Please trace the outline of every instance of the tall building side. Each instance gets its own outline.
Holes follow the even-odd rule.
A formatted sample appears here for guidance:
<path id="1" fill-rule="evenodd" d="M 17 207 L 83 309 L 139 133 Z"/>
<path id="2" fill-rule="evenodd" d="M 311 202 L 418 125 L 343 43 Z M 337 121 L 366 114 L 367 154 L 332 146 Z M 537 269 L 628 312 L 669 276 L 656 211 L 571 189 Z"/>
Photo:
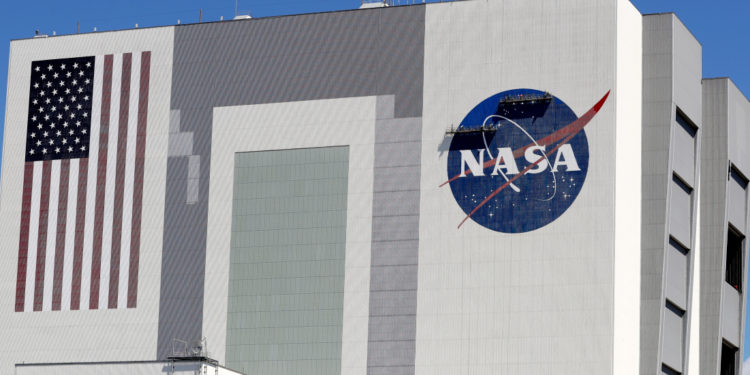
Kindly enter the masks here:
<path id="1" fill-rule="evenodd" d="M 747 177 L 750 172 L 750 154 L 746 146 L 750 130 L 750 103 L 728 78 L 703 80 L 704 134 L 705 152 L 702 157 L 701 183 L 703 187 L 701 205 L 701 246 L 702 250 L 701 301 L 701 373 L 722 373 L 726 370 L 735 369 L 739 374 L 743 344 L 747 259 L 748 209 Z"/>
<path id="2" fill-rule="evenodd" d="M 687 369 L 691 319 L 694 315 L 690 311 L 696 250 L 695 231 L 697 224 L 697 200 L 700 149 L 701 93 L 701 46 L 674 14 L 644 15 L 644 40 L 643 149 L 642 169 L 643 177 L 643 230 L 641 240 L 642 253 L 641 314 L 641 345 L 640 374 L 654 374 L 672 371 L 684 374 Z"/>

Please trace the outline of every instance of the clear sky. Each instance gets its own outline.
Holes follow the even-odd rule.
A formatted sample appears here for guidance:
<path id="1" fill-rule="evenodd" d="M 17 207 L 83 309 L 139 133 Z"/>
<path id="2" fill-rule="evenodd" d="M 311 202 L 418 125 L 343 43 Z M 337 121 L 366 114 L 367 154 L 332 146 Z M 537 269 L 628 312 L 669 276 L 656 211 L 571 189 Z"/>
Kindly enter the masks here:
<path id="1" fill-rule="evenodd" d="M 132 28 L 137 24 L 141 27 L 176 24 L 179 19 L 182 23 L 198 22 L 201 8 L 204 21 L 214 21 L 222 17 L 231 18 L 235 11 L 235 0 L 39 0 L 35 1 L 10 1 L 5 3 L 3 9 L 5 16 L 0 26 L 0 41 L 6 45 L 0 49 L 0 71 L 2 75 L 0 82 L 0 110 L 4 120 L 9 40 L 32 37 L 37 29 L 42 33 L 52 34 L 54 30 L 58 35 L 74 33 L 79 21 L 81 32 L 91 32 L 96 26 L 99 31 Z M 750 0 L 632 0 L 641 13 L 675 12 L 703 45 L 703 77 L 717 77 L 730 76 L 746 96 L 750 95 Z M 237 0 L 240 13 L 251 11 L 254 17 L 260 17 L 358 8 L 360 0 Z M 746 330 L 745 341 L 750 344 L 750 330 Z M 422 0 L 399 0 L 403 4 Z M 0 146 L 2 143 L 2 130 L 0 126 Z M 746 358 L 750 354 L 746 345 Z"/>

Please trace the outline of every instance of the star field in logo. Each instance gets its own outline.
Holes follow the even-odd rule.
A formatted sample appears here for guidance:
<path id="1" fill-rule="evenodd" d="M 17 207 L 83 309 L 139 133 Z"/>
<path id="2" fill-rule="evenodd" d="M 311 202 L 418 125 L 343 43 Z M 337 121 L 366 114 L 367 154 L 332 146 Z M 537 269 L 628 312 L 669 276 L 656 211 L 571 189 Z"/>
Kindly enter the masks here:
<path id="1" fill-rule="evenodd" d="M 559 218 L 572 204 L 580 193 L 586 178 L 589 164 L 588 142 L 584 128 L 600 110 L 609 96 L 609 92 L 580 118 L 561 100 L 546 92 L 527 89 L 518 89 L 503 92 L 488 98 L 471 110 L 454 132 L 447 163 L 448 180 L 440 186 L 450 185 L 454 198 L 466 215 L 460 223 L 459 228 L 469 219 L 491 230 L 507 233 L 524 233 L 544 227 Z"/>

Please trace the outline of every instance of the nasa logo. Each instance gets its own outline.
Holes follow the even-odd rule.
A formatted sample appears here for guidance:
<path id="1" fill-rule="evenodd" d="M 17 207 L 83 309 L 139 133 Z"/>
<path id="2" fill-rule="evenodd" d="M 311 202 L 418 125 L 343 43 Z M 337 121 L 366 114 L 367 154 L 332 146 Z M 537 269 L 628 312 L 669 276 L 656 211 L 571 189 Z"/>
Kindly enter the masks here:
<path id="1" fill-rule="evenodd" d="M 546 92 L 528 89 L 517 89 L 500 93 L 486 99 L 469 112 L 457 129 L 451 131 L 453 136 L 448 156 L 447 171 L 449 180 L 440 186 L 450 185 L 454 198 L 466 215 L 459 228 L 470 218 L 477 223 L 491 230 L 507 233 L 524 233 L 543 227 L 559 218 L 573 203 L 583 187 L 589 166 L 589 148 L 584 128 L 600 110 L 609 96 L 609 92 L 580 118 L 561 100 Z"/>

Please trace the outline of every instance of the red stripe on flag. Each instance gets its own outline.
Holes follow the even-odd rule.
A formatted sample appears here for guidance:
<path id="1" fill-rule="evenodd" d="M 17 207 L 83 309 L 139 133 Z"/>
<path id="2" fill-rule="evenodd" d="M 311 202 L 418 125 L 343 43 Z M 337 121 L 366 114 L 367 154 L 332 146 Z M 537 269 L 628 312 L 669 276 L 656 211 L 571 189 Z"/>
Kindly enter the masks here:
<path id="1" fill-rule="evenodd" d="M 28 249 L 31 202 L 32 196 L 33 176 L 34 162 L 26 162 L 24 168 L 24 176 L 22 202 L 21 223 L 19 243 L 19 253 L 17 275 L 17 282 L 15 311 L 20 312 L 24 311 L 26 282 L 28 253 Z"/>
<path id="2" fill-rule="evenodd" d="M 76 208 L 76 221 L 74 247 L 74 253 L 72 281 L 71 302 L 71 310 L 80 310 L 80 305 L 82 266 L 83 242 L 85 231 L 86 201 L 87 186 L 88 164 L 88 158 L 81 158 L 79 162 L 78 191 Z"/>
<path id="3" fill-rule="evenodd" d="M 49 203 L 51 172 L 51 161 L 45 160 L 43 164 L 39 221 L 39 227 L 37 247 L 37 258 L 35 274 L 34 305 L 33 307 L 34 311 L 41 311 L 43 306 L 44 283 L 45 273 L 45 265 L 49 208 Z"/>
<path id="4" fill-rule="evenodd" d="M 133 208 L 131 234 L 131 241 L 130 264 L 128 284 L 128 293 L 127 308 L 135 308 L 137 303 L 138 274 L 142 208 L 144 167 L 145 149 L 150 73 L 150 61 L 151 53 L 147 51 L 142 53 L 141 62 L 141 73 L 139 91 L 139 100 L 136 145 L 136 155 L 134 177 Z"/>
<path id="5" fill-rule="evenodd" d="M 68 192 L 70 168 L 70 159 L 61 159 L 60 180 L 58 203 L 58 209 L 55 257 L 53 283 L 52 306 L 52 310 L 60 310 L 61 308 L 64 255 L 66 243 L 66 230 L 67 212 Z"/>
<path id="6" fill-rule="evenodd" d="M 100 134 L 98 155 L 90 155 L 90 157 L 98 157 L 95 210 L 93 247 L 91 277 L 90 294 L 90 299 L 89 303 L 90 309 L 97 309 L 99 304 L 99 295 L 101 264 L 102 240 L 104 205 L 106 178 L 107 150 L 109 130 L 109 123 L 112 85 L 113 55 L 106 55 L 104 59 L 102 100 L 101 109 Z"/>
<path id="7" fill-rule="evenodd" d="M 117 151 L 115 186 L 115 193 L 111 255 L 108 303 L 109 309 L 117 309 L 121 249 L 122 229 L 123 201 L 125 178 L 125 169 L 128 129 L 128 119 L 130 95 L 130 89 L 132 54 L 127 53 L 123 55 L 121 86 L 120 106 Z"/>

